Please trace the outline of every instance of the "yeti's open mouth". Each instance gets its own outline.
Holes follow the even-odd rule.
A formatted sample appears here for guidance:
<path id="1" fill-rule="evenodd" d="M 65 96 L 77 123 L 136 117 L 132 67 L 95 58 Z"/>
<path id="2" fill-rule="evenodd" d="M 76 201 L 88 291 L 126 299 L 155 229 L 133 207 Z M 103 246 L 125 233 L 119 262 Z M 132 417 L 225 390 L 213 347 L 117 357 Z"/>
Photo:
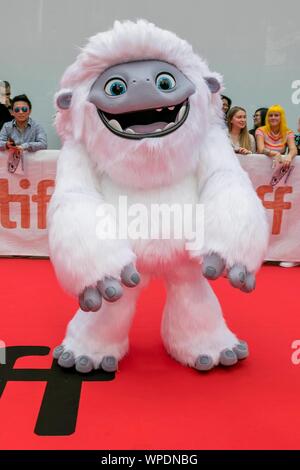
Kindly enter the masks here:
<path id="1" fill-rule="evenodd" d="M 119 136 L 131 139 L 139 139 L 153 137 L 160 137 L 168 134 L 176 130 L 183 124 L 187 117 L 189 110 L 189 101 L 185 100 L 184 102 L 173 106 L 143 110 L 133 112 L 117 114 L 111 114 L 97 109 L 99 115 L 106 127 Z"/>

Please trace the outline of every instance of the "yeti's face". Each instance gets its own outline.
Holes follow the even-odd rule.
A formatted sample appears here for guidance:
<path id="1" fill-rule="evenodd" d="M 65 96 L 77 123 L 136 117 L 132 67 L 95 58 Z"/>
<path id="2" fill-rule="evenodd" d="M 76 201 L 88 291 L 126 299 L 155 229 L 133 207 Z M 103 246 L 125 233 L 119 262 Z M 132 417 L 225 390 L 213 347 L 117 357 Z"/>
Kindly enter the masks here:
<path id="1" fill-rule="evenodd" d="M 159 138 L 175 131 L 185 122 L 189 112 L 189 98 L 195 91 L 195 86 L 187 77 L 174 66 L 164 61 L 152 60 L 145 60 L 119 64 L 106 69 L 97 79 L 92 86 L 87 100 L 95 105 L 100 119 L 111 132 L 123 138 L 130 139 Z"/>

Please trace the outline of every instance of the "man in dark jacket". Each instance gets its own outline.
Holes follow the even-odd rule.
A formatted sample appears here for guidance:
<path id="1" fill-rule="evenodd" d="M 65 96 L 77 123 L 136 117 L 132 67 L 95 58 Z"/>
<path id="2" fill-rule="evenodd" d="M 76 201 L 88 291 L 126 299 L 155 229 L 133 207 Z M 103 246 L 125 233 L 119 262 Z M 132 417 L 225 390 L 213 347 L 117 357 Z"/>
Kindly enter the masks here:
<path id="1" fill-rule="evenodd" d="M 0 131 L 4 123 L 8 122 L 12 120 L 13 120 L 13 116 L 10 113 L 8 109 L 5 105 L 0 103 Z"/>

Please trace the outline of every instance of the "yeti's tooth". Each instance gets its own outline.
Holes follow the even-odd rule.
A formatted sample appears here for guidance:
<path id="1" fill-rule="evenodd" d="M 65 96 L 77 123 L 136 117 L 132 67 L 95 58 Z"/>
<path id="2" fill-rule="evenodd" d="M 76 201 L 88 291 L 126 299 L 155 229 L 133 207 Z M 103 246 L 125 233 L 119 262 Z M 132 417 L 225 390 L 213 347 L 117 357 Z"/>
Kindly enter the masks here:
<path id="1" fill-rule="evenodd" d="M 135 134 L 135 131 L 133 129 L 129 128 L 128 128 L 124 131 L 127 133 L 131 134 Z"/>
<path id="2" fill-rule="evenodd" d="M 173 111 L 175 108 L 175 106 L 171 106 L 167 108 L 170 110 Z"/>
<path id="3" fill-rule="evenodd" d="M 182 120 L 180 119 L 182 119 L 184 115 L 186 110 L 186 106 L 184 104 L 179 111 L 179 112 L 176 118 L 176 123 L 180 121 Z"/>
<path id="4" fill-rule="evenodd" d="M 163 130 L 159 128 L 154 131 L 155 132 L 161 132 Z"/>
<path id="5" fill-rule="evenodd" d="M 114 120 L 110 120 L 109 123 L 110 126 L 117 130 L 122 131 L 122 128 L 117 120 L 113 119 Z"/>
<path id="6" fill-rule="evenodd" d="M 156 111 L 161 112 L 163 108 L 157 108 Z"/>
<path id="7" fill-rule="evenodd" d="M 175 124 L 176 123 L 172 122 L 168 124 L 167 124 L 164 129 L 164 130 L 167 129 L 168 129 L 174 126 Z"/>

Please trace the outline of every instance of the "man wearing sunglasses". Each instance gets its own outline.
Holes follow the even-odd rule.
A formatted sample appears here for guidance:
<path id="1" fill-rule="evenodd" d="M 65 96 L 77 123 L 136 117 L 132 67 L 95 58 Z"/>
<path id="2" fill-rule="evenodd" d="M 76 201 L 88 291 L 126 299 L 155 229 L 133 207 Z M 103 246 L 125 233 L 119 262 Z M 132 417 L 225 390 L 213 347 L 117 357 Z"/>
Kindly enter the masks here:
<path id="1" fill-rule="evenodd" d="M 45 132 L 39 124 L 30 118 L 32 106 L 30 101 L 25 94 L 16 96 L 12 100 L 12 115 L 14 119 L 10 122 L 5 123 L 0 133 L 0 150 L 10 150 L 14 149 L 20 157 L 26 151 L 33 152 L 47 148 L 47 137 Z"/>

